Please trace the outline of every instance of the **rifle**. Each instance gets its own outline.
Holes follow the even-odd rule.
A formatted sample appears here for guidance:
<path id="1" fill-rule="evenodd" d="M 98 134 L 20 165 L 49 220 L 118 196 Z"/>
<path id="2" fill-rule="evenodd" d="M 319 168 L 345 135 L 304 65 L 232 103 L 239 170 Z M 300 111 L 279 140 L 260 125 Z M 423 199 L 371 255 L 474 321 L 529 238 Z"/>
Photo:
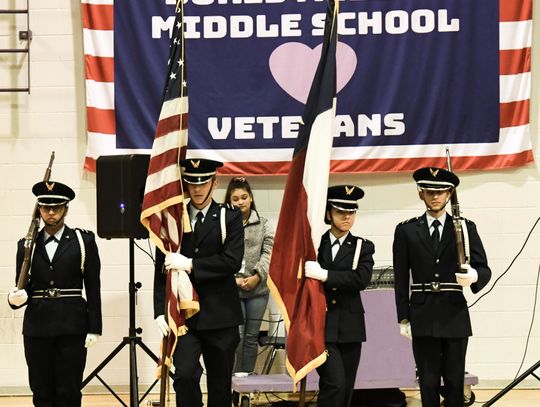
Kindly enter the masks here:
<path id="1" fill-rule="evenodd" d="M 24 256 L 17 282 L 17 289 L 24 289 L 28 282 L 30 265 L 36 238 L 39 229 L 41 217 L 39 210 L 39 206 L 36 202 L 32 215 L 31 222 L 27 233 L 25 237 L 24 248 Z M 48 182 L 50 179 L 52 166 L 55 153 L 52 151 L 49 163 L 45 173 L 43 181 Z"/>
<path id="2" fill-rule="evenodd" d="M 462 272 L 460 266 L 463 264 L 468 264 L 469 259 L 467 258 L 465 248 L 465 244 L 462 226 L 462 218 L 460 212 L 460 208 L 457 194 L 457 190 L 454 186 L 451 198 L 451 212 L 452 220 L 454 228 L 454 232 L 456 240 L 456 244 L 458 259 L 458 272 Z M 450 154 L 449 149 L 450 148 L 446 147 L 447 163 L 448 171 L 452 172 L 452 168 Z"/>

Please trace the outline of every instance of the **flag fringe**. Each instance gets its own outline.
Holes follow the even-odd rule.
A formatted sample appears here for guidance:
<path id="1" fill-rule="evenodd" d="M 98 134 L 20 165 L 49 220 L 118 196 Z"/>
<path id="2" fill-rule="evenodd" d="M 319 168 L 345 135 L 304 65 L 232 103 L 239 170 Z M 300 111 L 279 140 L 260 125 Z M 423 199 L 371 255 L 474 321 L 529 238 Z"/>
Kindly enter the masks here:
<path id="1" fill-rule="evenodd" d="M 140 217 L 141 221 L 146 227 L 149 222 L 148 218 L 166 209 L 179 203 L 183 202 L 183 195 L 177 195 L 170 198 L 164 201 L 163 201 L 158 204 L 145 209 L 142 211 Z M 181 182 L 180 180 L 177 182 Z"/>
<path id="2" fill-rule="evenodd" d="M 293 392 L 296 392 L 297 384 L 304 378 L 313 370 L 325 363 L 327 359 L 327 354 L 326 349 L 322 354 L 316 357 L 316 358 L 309 362 L 299 370 L 297 371 L 294 369 L 287 356 L 286 361 L 286 368 L 289 374 L 293 380 Z"/>
<path id="3" fill-rule="evenodd" d="M 306 377 L 309 372 L 323 364 L 327 358 L 327 354 L 326 350 L 324 352 L 308 363 L 298 371 L 295 370 L 287 356 L 285 362 L 287 371 L 293 380 L 293 392 L 296 392 L 297 383 L 305 377 Z M 280 311 L 285 324 L 286 330 L 288 333 L 290 326 L 290 320 L 283 300 L 274 282 L 272 281 L 271 276 L 268 276 L 267 283 L 272 296 Z"/>
<path id="4" fill-rule="evenodd" d="M 186 310 L 185 314 L 186 318 L 187 319 L 196 314 L 200 309 L 200 305 L 198 301 L 194 300 L 180 300 L 180 303 L 178 307 L 179 310 Z"/>
<path id="5" fill-rule="evenodd" d="M 277 287 L 273 281 L 270 275 L 268 275 L 267 280 L 267 285 L 269 288 L 271 295 L 273 299 L 276 303 L 280 311 L 285 324 L 286 331 L 288 332 L 290 327 L 290 321 L 285 304 L 283 300 Z"/>
<path id="6" fill-rule="evenodd" d="M 165 249 L 163 242 L 160 236 L 154 233 L 150 226 L 150 218 L 171 206 L 181 203 L 183 204 L 183 196 L 179 195 L 162 202 L 159 204 L 146 209 L 141 213 L 140 220 L 143 225 L 148 231 L 151 242 L 155 244 L 164 254 L 168 254 L 169 250 Z"/>

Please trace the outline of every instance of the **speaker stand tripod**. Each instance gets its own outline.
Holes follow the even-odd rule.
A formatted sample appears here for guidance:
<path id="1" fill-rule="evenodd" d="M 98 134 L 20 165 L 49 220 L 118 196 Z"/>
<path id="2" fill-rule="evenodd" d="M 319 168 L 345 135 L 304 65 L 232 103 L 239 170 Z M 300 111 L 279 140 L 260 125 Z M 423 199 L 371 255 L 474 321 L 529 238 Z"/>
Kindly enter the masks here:
<path id="1" fill-rule="evenodd" d="M 141 286 L 140 282 L 135 283 L 134 262 L 134 239 L 130 237 L 129 242 L 129 335 L 123 339 L 120 343 L 82 383 L 83 389 L 95 376 L 123 406 L 128 407 L 113 389 L 99 376 L 99 372 L 122 350 L 124 346 L 129 345 L 130 363 L 130 402 L 129 407 L 139 406 L 144 399 L 156 384 L 158 380 L 153 383 L 139 400 L 137 367 L 136 346 L 140 346 L 157 364 L 158 358 L 143 342 L 141 337 L 137 336 L 143 331 L 139 328 L 135 328 L 135 296 L 137 291 Z"/>
<path id="2" fill-rule="evenodd" d="M 540 360 L 537 362 L 521 375 L 518 377 L 483 405 L 484 407 L 493 405 L 496 401 L 503 397 L 503 396 L 517 385 L 528 376 L 530 375 L 534 376 L 537 380 L 540 380 L 540 377 L 535 374 L 534 371 L 540 367 Z"/>

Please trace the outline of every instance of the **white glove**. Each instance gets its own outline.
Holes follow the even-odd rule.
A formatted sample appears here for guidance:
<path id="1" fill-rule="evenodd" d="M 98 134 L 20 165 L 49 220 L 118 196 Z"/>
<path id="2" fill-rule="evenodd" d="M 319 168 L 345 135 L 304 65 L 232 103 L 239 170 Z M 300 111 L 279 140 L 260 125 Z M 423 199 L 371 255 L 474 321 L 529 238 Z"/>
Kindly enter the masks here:
<path id="1" fill-rule="evenodd" d="M 166 255 L 164 264 L 167 270 L 174 269 L 186 271 L 189 275 L 192 269 L 192 259 L 185 256 L 179 253 L 170 253 Z"/>
<path id="2" fill-rule="evenodd" d="M 85 348 L 89 348 L 95 344 L 98 340 L 100 337 L 100 335 L 91 333 L 89 333 L 86 335 L 85 344 Z"/>
<path id="3" fill-rule="evenodd" d="M 468 287 L 473 283 L 477 282 L 478 278 L 478 272 L 468 264 L 463 264 L 459 267 L 465 272 L 461 273 L 455 273 L 457 282 L 460 286 L 464 287 Z"/>
<path id="4" fill-rule="evenodd" d="M 401 323 L 399 324 L 400 328 L 400 334 L 410 340 L 412 340 L 412 333 L 411 329 L 410 322 L 404 322 L 406 323 Z"/>
<path id="5" fill-rule="evenodd" d="M 11 288 L 8 294 L 8 302 L 12 305 L 18 307 L 26 303 L 28 299 L 28 295 L 25 289 L 20 289 L 20 290 L 16 287 L 12 287 L 14 288 Z"/>
<path id="6" fill-rule="evenodd" d="M 164 337 L 168 335 L 170 329 L 166 320 L 165 319 L 164 315 L 159 315 L 155 320 L 159 330 L 160 336 Z"/>
<path id="7" fill-rule="evenodd" d="M 326 281 L 328 277 L 328 270 L 324 269 L 320 266 L 318 262 L 312 261 L 306 261 L 305 266 L 305 277 L 310 278 L 318 280 L 322 282 Z"/>

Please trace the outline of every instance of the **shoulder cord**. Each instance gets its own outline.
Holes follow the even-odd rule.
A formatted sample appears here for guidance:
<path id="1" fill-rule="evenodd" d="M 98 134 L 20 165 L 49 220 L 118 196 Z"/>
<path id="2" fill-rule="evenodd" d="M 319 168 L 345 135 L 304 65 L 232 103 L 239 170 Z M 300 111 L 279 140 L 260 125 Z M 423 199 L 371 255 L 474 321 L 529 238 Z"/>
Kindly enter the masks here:
<path id="1" fill-rule="evenodd" d="M 81 232 L 77 229 L 75 229 L 75 232 L 79 243 L 81 254 L 81 271 L 83 275 L 84 273 L 85 256 L 86 254 L 85 247 Z"/>
<path id="2" fill-rule="evenodd" d="M 222 244 L 224 244 L 226 237 L 227 233 L 226 228 L 226 209 L 225 207 L 221 207 L 220 215 L 220 219 L 221 235 Z"/>
<path id="3" fill-rule="evenodd" d="M 465 259 L 467 263 L 467 265 L 470 261 L 470 248 L 468 231 L 465 219 L 461 219 L 462 230 L 464 249 L 465 255 Z"/>
<path id="4" fill-rule="evenodd" d="M 353 265 L 352 263 L 353 268 L 351 269 L 355 270 L 357 268 L 360 254 L 362 246 L 363 241 L 361 238 L 357 238 L 357 243 L 353 259 Z"/>

